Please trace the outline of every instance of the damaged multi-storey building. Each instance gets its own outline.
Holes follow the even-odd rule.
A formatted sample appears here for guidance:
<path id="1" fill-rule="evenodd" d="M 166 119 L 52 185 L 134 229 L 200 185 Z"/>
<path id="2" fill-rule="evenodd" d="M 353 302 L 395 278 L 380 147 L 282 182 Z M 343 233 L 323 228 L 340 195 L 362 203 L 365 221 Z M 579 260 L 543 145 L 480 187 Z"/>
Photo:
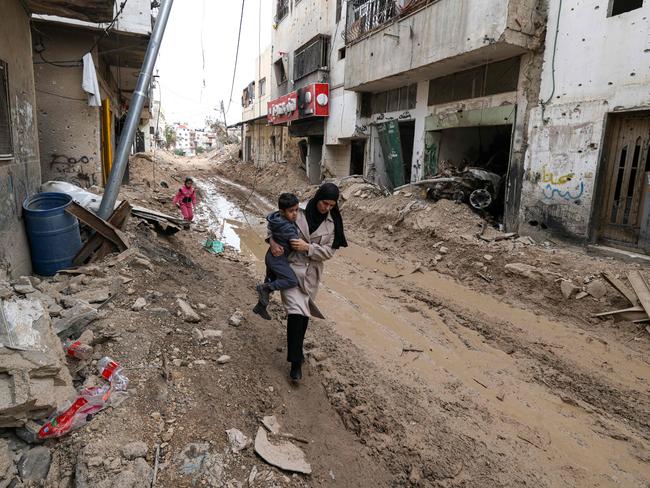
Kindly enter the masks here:
<path id="1" fill-rule="evenodd" d="M 306 138 L 306 172 L 313 183 L 329 176 L 362 174 L 388 189 L 436 178 L 470 173 L 490 181 L 489 213 L 507 230 L 528 233 L 549 231 L 586 242 L 599 242 L 647 252 L 650 248 L 649 143 L 650 74 L 646 63 L 650 5 L 642 0 L 607 0 L 594 6 L 593 2 L 550 0 L 359 0 L 340 1 L 308 0 L 276 0 L 271 66 L 272 78 L 268 122 L 287 126 L 291 135 Z"/>
<path id="2" fill-rule="evenodd" d="M 287 127 L 282 125 L 273 125 L 268 123 L 268 104 L 271 99 L 271 93 L 270 84 L 272 80 L 271 48 L 267 47 L 255 60 L 255 80 L 251 82 L 242 90 L 242 122 L 236 125 L 241 127 L 242 150 L 242 159 L 246 162 L 254 162 L 258 167 L 270 162 L 276 163 L 294 159 L 301 159 L 300 147 L 302 147 L 302 156 L 306 153 L 303 142 L 299 139 L 290 137 Z"/>
<path id="3" fill-rule="evenodd" d="M 599 2 L 550 0 L 548 26 L 540 97 L 542 101 L 531 110 L 521 206 L 521 231 L 547 229 L 560 234 L 585 241 L 650 252 L 650 21 L 650 2 L 641 0 L 612 0 Z"/>
<path id="4" fill-rule="evenodd" d="M 277 0 L 274 4 L 274 20 L 271 56 L 272 68 L 270 88 L 271 99 L 268 105 L 268 123 L 274 126 L 285 126 L 292 137 L 304 138 L 301 146 L 308 177 L 314 183 L 320 182 L 323 177 L 349 171 L 349 165 L 356 112 L 357 96 L 344 90 L 345 62 L 345 46 L 342 34 L 345 27 L 344 1 L 310 0 Z"/>
<path id="5" fill-rule="evenodd" d="M 151 31 L 151 3 L 147 0 L 131 0 L 123 5 L 111 0 L 77 0 L 70 2 L 43 0 L 2 0 L 2 15 L 0 19 L 0 275 L 21 276 L 31 272 L 30 254 L 22 216 L 22 207 L 24 200 L 38 192 L 42 182 L 52 179 L 68 181 L 86 186 L 101 185 L 110 168 L 113 150 L 118 140 L 122 118 L 128 106 Z M 143 148 L 144 129 L 133 149 Z M 88 77 L 96 79 L 96 89 L 88 89 Z M 83 59 L 87 53 L 92 61 L 92 67 Z M 147 120 L 142 120 L 141 128 L 148 127 Z"/>
<path id="6" fill-rule="evenodd" d="M 34 15 L 32 19 L 33 55 L 40 142 L 42 180 L 63 180 L 85 187 L 104 184 L 111 167 L 112 155 L 116 146 L 144 57 L 152 27 L 152 12 L 150 0 L 130 0 L 124 4 L 114 3 L 112 14 L 107 23 L 96 23 L 54 15 Z M 150 129 L 151 106 L 147 101 L 132 149 L 136 152 L 148 150 L 154 137 Z M 89 82 L 87 75 L 90 71 L 96 73 L 98 93 L 89 96 L 83 85 Z M 107 35 L 101 35 L 114 17 L 115 21 Z"/>
<path id="7" fill-rule="evenodd" d="M 496 174 L 494 213 L 511 228 L 516 226 L 518 215 L 518 197 L 522 178 L 529 109 L 538 97 L 535 82 L 540 66 L 540 37 L 544 24 L 543 3 L 535 0 L 465 0 L 461 2 L 446 0 L 415 0 L 398 2 L 385 0 L 352 0 L 347 3 L 345 88 L 361 93 L 362 103 L 356 123 L 357 136 L 366 140 L 365 173 L 383 185 L 392 188 L 432 177 L 443 171 L 460 171 L 469 166 Z"/>

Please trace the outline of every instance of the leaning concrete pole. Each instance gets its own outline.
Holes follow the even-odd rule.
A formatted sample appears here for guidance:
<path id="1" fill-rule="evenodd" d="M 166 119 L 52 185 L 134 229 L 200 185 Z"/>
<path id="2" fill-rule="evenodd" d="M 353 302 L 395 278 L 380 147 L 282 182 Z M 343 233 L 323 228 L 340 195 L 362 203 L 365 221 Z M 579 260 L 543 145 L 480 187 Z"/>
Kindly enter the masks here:
<path id="1" fill-rule="evenodd" d="M 99 213 L 100 218 L 107 219 L 112 214 L 119 192 L 120 187 L 126 168 L 130 151 L 143 107 L 147 98 L 147 94 L 151 81 L 153 71 L 173 2 L 173 0 L 162 0 L 158 15 L 152 32 L 138 80 L 130 105 L 113 164 L 101 203 Z"/>

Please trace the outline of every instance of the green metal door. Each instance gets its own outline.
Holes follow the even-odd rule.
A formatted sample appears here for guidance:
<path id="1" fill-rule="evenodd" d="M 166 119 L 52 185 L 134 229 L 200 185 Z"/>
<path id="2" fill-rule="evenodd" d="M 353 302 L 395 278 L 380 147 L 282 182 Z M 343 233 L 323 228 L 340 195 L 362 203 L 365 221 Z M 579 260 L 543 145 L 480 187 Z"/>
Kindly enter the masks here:
<path id="1" fill-rule="evenodd" d="M 398 122 L 394 120 L 376 124 L 377 131 L 382 151 L 388 177 L 394 187 L 398 187 L 404 185 L 404 167 L 400 135 Z"/>

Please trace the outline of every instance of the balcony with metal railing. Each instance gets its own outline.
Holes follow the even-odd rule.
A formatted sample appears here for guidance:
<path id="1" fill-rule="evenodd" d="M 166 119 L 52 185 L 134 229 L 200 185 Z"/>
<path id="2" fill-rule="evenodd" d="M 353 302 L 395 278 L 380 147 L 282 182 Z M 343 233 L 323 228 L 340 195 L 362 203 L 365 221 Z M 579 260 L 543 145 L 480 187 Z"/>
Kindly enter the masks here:
<path id="1" fill-rule="evenodd" d="M 545 16 L 538 0 L 349 0 L 346 21 L 346 60 L 345 87 L 350 90 L 367 91 L 381 91 L 458 72 L 483 64 L 519 56 L 536 48 L 539 44 L 545 21 Z"/>
<path id="2" fill-rule="evenodd" d="M 402 16 L 408 15 L 438 0 L 349 0 L 347 4 L 347 11 L 345 37 L 346 44 L 352 43 L 360 39 L 365 35 L 373 31 Z"/>

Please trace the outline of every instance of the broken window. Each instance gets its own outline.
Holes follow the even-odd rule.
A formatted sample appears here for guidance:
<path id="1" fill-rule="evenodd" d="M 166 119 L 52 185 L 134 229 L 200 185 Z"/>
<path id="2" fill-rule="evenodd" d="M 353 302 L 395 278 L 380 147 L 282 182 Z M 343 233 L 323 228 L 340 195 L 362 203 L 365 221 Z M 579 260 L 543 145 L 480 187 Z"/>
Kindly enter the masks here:
<path id="1" fill-rule="evenodd" d="M 346 55 L 346 48 L 344 47 L 340 49 L 339 48 L 338 55 L 338 59 L 341 60 L 345 59 Z"/>
<path id="2" fill-rule="evenodd" d="M 278 23 L 284 19 L 287 15 L 289 11 L 289 0 L 277 0 L 276 9 L 276 22 L 279 22 Z"/>
<path id="3" fill-rule="evenodd" d="M 262 97 L 266 95 L 266 78 L 263 78 L 259 80 L 259 96 Z"/>
<path id="4" fill-rule="evenodd" d="M 293 79 L 297 80 L 306 76 L 318 70 L 328 66 L 329 44 L 329 36 L 322 35 L 318 35 L 295 52 L 294 57 L 294 62 Z"/>
<path id="5" fill-rule="evenodd" d="M 277 84 L 280 85 L 286 82 L 287 80 L 286 70 L 284 64 L 284 59 L 279 59 L 274 63 L 274 67 Z"/>
<path id="6" fill-rule="evenodd" d="M 520 67 L 520 57 L 487 64 L 481 66 L 429 81 L 428 106 L 498 94 L 517 90 Z"/>
<path id="7" fill-rule="evenodd" d="M 416 105 L 417 84 L 413 84 L 382 92 L 372 94 L 371 110 L 373 114 L 383 113 L 387 112 L 404 111 L 414 109 Z"/>
<path id="8" fill-rule="evenodd" d="M 13 155 L 12 132 L 10 112 L 8 77 L 8 64 L 0 59 L 0 159 L 10 159 Z"/>
<path id="9" fill-rule="evenodd" d="M 255 82 L 251 82 L 243 91 L 242 96 L 242 107 L 246 108 L 252 104 L 254 100 L 255 94 Z"/>
<path id="10" fill-rule="evenodd" d="M 610 5 L 609 16 L 615 16 L 638 9 L 643 7 L 643 0 L 610 0 Z"/>

